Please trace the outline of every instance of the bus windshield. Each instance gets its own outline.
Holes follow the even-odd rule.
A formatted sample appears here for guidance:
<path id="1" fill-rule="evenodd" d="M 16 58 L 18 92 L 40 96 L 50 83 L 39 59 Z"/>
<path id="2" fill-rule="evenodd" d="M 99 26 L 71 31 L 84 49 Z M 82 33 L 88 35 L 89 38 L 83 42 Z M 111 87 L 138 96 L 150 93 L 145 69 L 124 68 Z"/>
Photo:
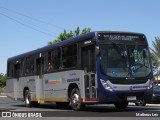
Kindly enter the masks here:
<path id="1" fill-rule="evenodd" d="M 147 45 L 134 45 L 116 44 L 113 43 L 109 45 L 104 44 L 100 45 L 101 61 L 101 72 L 106 75 L 112 77 L 146 77 L 151 71 L 149 57 L 149 51 Z"/>

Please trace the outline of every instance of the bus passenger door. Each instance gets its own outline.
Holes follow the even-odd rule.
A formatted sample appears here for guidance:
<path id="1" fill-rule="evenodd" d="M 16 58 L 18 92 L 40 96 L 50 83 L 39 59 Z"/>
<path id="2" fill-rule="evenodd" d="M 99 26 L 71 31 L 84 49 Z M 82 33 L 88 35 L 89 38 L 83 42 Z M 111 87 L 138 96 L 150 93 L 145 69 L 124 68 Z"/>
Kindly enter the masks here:
<path id="1" fill-rule="evenodd" d="M 84 85 L 85 97 L 85 101 L 97 101 L 97 87 L 96 76 L 95 67 L 96 69 L 95 65 L 96 67 L 95 58 L 95 45 L 89 45 L 91 46 L 82 47 L 81 52 L 81 69 L 84 70 Z"/>

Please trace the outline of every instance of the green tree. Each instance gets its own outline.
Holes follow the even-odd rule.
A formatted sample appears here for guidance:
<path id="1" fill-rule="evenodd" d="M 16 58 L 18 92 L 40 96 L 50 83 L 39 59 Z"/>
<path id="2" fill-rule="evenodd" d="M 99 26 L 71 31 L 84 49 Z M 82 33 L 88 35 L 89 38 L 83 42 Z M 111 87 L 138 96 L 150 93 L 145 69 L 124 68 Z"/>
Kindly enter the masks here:
<path id="1" fill-rule="evenodd" d="M 6 77 L 7 79 L 6 75 L 5 75 L 1 73 L 0 74 L 0 87 L 4 87 L 6 84 Z"/>
<path id="2" fill-rule="evenodd" d="M 59 33 L 61 34 L 57 37 L 58 38 L 52 41 L 48 42 L 48 44 L 54 44 L 60 42 L 64 40 L 66 40 L 70 38 L 73 38 L 80 35 L 85 34 L 90 32 L 92 30 L 89 28 L 85 28 L 81 31 L 79 27 L 77 27 L 75 31 L 72 31 L 72 30 L 68 32 L 65 30 L 64 29 L 63 33 Z"/>
<path id="3" fill-rule="evenodd" d="M 154 49 L 151 49 L 152 51 L 155 55 L 156 56 L 160 59 L 160 37 L 155 37 L 155 41 L 152 41 L 152 42 Z"/>
<path id="4" fill-rule="evenodd" d="M 152 63 L 154 66 L 158 66 L 159 65 L 159 61 L 157 56 L 152 52 L 150 54 L 152 62 Z"/>
<path id="5" fill-rule="evenodd" d="M 151 58 L 153 66 L 159 66 L 160 64 L 160 60 L 159 62 L 160 58 L 160 37 L 155 37 L 155 41 L 152 41 L 153 47 L 155 48 L 152 49 L 151 47 Z M 153 67 L 153 71 L 157 71 L 157 68 Z M 158 74 L 160 73 L 155 73 Z"/>
<path id="6" fill-rule="evenodd" d="M 160 37 L 155 37 L 155 41 L 152 41 L 153 49 L 151 47 L 151 54 L 152 64 L 158 66 L 159 66 L 160 62 L 159 63 L 160 57 Z"/>

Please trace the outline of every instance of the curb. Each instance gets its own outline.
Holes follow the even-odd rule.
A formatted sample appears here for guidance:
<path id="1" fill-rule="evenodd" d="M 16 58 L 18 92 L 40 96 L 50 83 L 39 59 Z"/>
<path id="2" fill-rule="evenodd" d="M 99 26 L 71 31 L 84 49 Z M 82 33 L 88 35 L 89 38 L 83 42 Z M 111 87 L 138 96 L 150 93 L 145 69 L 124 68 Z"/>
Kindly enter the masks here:
<path id="1" fill-rule="evenodd" d="M 8 96 L 0 95 L 0 99 L 2 97 L 6 97 Z"/>
<path id="2" fill-rule="evenodd" d="M 152 106 L 156 107 L 160 107 L 160 104 L 146 104 L 146 107 Z M 132 105 L 136 106 L 135 103 L 129 103 L 129 105 L 131 105 L 134 106 Z M 144 105 L 144 107 L 145 107 L 145 106 Z"/>
<path id="3" fill-rule="evenodd" d="M 0 97 L 7 97 L 6 93 L 2 93 L 4 92 L 0 93 Z"/>

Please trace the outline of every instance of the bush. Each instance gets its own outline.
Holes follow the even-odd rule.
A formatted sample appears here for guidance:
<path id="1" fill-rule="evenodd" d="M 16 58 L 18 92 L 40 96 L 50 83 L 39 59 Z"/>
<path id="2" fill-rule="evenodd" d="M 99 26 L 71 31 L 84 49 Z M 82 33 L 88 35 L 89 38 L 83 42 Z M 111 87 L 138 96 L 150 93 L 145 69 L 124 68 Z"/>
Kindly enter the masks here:
<path id="1" fill-rule="evenodd" d="M 2 87 L 6 86 L 6 79 L 7 79 L 6 75 L 5 75 L 1 73 L 0 76 L 0 87 Z"/>
<path id="2" fill-rule="evenodd" d="M 6 93 L 6 87 L 0 87 L 0 95 L 2 93 Z"/>

